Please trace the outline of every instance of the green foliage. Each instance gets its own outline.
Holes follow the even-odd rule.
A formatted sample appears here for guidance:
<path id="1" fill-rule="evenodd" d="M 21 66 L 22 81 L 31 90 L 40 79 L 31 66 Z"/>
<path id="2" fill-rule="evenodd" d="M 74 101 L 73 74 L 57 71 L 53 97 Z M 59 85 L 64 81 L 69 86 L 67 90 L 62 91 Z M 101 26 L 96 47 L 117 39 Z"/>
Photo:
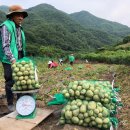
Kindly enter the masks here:
<path id="1" fill-rule="evenodd" d="M 5 12 L 4 14 L 1 10 L 0 12 L 0 23 L 2 23 L 5 19 L 6 21 Z"/>
<path id="2" fill-rule="evenodd" d="M 122 34 L 120 37 L 117 33 L 119 28 L 123 31 L 124 29 L 124 32 L 126 31 L 126 29 L 130 31 L 128 28 L 116 23 L 109 22 L 106 20 L 101 20 L 98 18 L 90 14 L 91 15 L 81 12 L 81 14 L 83 13 L 85 18 L 87 16 L 93 18 L 91 19 L 95 19 L 92 21 L 89 17 L 90 22 L 84 20 L 84 23 L 88 23 L 86 24 L 90 27 L 81 26 L 83 25 L 82 23 L 78 23 L 77 21 L 72 19 L 72 15 L 69 15 L 63 12 L 56 9 L 52 6 L 47 4 L 42 4 L 37 6 L 36 6 L 27 10 L 29 14 L 29 16 L 25 21 L 24 28 L 27 30 L 25 30 L 27 37 L 27 41 L 32 44 L 39 44 L 45 46 L 54 46 L 61 49 L 65 51 L 76 51 L 74 52 L 81 51 L 93 51 L 98 48 L 102 47 L 105 45 L 110 45 L 120 40 L 121 40 Z M 110 30 L 111 29 L 106 30 L 101 28 L 101 26 L 105 27 L 106 26 L 102 24 L 100 24 L 99 28 L 95 28 L 101 21 L 107 24 L 107 22 L 111 25 L 112 23 L 112 26 L 114 23 L 114 33 L 112 30 L 113 30 L 113 26 L 111 27 L 112 29 Z M 94 28 L 89 26 L 91 24 L 95 24 Z M 123 32 L 123 36 L 127 34 L 127 33 L 124 33 Z M 78 20 L 78 15 L 77 18 Z"/>
<path id="3" fill-rule="evenodd" d="M 118 45 L 114 47 L 114 50 L 130 50 L 130 41 L 129 43 L 123 44 Z"/>
<path id="4" fill-rule="evenodd" d="M 28 44 L 27 47 L 27 55 L 30 56 L 37 56 L 50 57 L 54 57 L 52 58 L 56 57 L 60 57 L 60 56 L 65 54 L 63 50 L 57 48 L 52 46 L 45 46 L 37 44 L 38 45 Z"/>
<path id="5" fill-rule="evenodd" d="M 127 27 L 127 26 L 119 24 L 120 23 L 113 22 L 103 19 L 97 17 L 86 11 L 83 11 L 79 12 L 71 14 L 71 17 L 76 21 L 82 25 L 83 27 L 92 29 L 96 30 L 100 30 L 100 32 L 104 32 L 105 36 L 107 32 L 108 37 L 113 37 L 110 39 L 114 39 L 113 38 L 118 41 L 120 41 L 122 37 L 123 37 L 130 34 L 130 28 Z"/>
<path id="6" fill-rule="evenodd" d="M 2 5 L 1 4 L 0 9 L 2 12 L 8 12 L 8 6 Z"/>
<path id="7" fill-rule="evenodd" d="M 95 53 L 90 53 L 82 55 L 82 59 L 88 59 L 90 61 L 95 61 L 108 63 L 113 64 L 130 64 L 130 57 L 129 59 L 130 55 L 130 51 L 124 50 L 111 51 L 105 50 L 107 51 L 102 51 Z"/>
<path id="8" fill-rule="evenodd" d="M 126 36 L 123 40 L 123 43 L 127 43 L 130 42 L 130 36 Z"/>

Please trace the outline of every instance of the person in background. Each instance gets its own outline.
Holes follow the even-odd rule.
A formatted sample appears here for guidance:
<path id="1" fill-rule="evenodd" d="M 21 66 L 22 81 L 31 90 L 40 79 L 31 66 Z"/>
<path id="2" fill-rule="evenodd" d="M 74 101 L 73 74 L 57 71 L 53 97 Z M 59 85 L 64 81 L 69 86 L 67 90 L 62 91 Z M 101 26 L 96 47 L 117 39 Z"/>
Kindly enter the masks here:
<path id="1" fill-rule="evenodd" d="M 86 63 L 89 63 L 87 59 L 86 58 Z"/>
<path id="2" fill-rule="evenodd" d="M 52 60 L 53 61 L 49 61 L 48 64 L 48 68 L 56 68 L 58 65 L 58 63 L 57 63 Z"/>
<path id="3" fill-rule="evenodd" d="M 48 67 L 49 69 L 52 63 L 52 61 L 49 61 L 48 63 Z"/>
<path id="4" fill-rule="evenodd" d="M 69 56 L 69 62 L 72 67 L 75 60 L 75 58 L 73 54 L 72 54 L 70 55 Z"/>
<path id="5" fill-rule="evenodd" d="M 23 29 L 21 25 L 24 19 L 25 18 L 29 15 L 28 14 L 21 6 L 17 5 L 13 5 L 9 7 L 9 13 L 6 14 L 7 20 L 3 22 L 0 26 L 0 60 L 2 63 L 4 71 L 5 84 L 5 88 L 7 100 L 8 106 L 9 111 L 11 112 L 15 110 L 15 105 L 14 107 L 13 99 L 14 97 L 12 92 L 11 90 L 12 86 L 13 88 L 14 82 L 12 75 L 12 71 L 11 66 L 13 64 L 19 59 L 23 58 L 25 55 L 25 37 Z"/>
<path id="6" fill-rule="evenodd" d="M 63 65 L 63 59 L 61 57 L 59 60 L 59 64 L 62 65 Z"/>

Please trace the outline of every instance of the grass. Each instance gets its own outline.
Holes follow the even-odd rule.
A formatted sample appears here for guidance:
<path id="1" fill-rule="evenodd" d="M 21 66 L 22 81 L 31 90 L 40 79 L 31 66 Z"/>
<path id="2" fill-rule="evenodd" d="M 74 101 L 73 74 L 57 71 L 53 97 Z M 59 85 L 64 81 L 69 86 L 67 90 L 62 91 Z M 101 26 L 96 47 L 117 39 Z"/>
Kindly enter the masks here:
<path id="1" fill-rule="evenodd" d="M 70 70 L 66 71 L 65 69 L 66 67 L 70 67 L 70 65 L 68 64 L 63 64 L 63 66 L 59 66 L 58 68 L 54 69 L 49 69 L 46 67 L 46 63 L 44 63 L 39 65 L 38 64 L 38 68 L 42 68 L 43 69 L 39 69 L 39 77 L 43 77 L 44 80 L 47 76 L 48 78 L 48 82 L 44 83 L 44 86 L 48 88 L 48 87 L 50 88 L 50 92 L 49 93 L 53 95 L 54 94 L 59 91 L 64 87 L 66 87 L 69 83 L 69 82 L 77 80 L 107 80 L 112 81 L 113 79 L 112 74 L 115 73 L 116 73 L 115 84 L 116 86 L 121 88 L 120 96 L 124 105 L 122 110 L 121 111 L 118 116 L 120 124 L 119 122 L 119 124 L 122 129 L 129 130 L 130 124 L 127 123 L 130 121 L 128 114 L 130 115 L 130 109 L 129 111 L 130 103 L 130 94 L 129 96 L 130 90 L 130 67 L 125 65 L 121 65 L 111 64 L 113 65 L 107 64 L 74 64 L 73 69 L 69 71 Z M 125 124 L 124 122 L 125 120 Z M 45 71 L 42 71 L 43 70 Z"/>
<path id="2" fill-rule="evenodd" d="M 121 89 L 120 96 L 122 100 L 123 105 L 124 105 L 120 112 L 117 116 L 119 120 L 119 126 L 124 130 L 129 130 L 130 126 L 130 124 L 127 122 L 130 122 L 130 116 L 129 118 L 130 113 L 130 109 L 129 111 L 130 105 L 130 75 L 130 67 L 125 65 L 107 64 L 84 64 L 86 63 L 78 64 L 74 64 L 74 66 L 71 66 L 67 63 L 57 67 L 57 68 L 48 69 L 47 66 L 48 61 L 46 60 L 42 60 L 42 61 L 34 59 L 37 64 L 39 81 L 42 87 L 40 89 L 39 95 L 40 99 L 44 101 L 46 105 L 48 98 L 45 94 L 48 94 L 53 95 L 58 92 L 59 92 L 65 87 L 70 83 L 68 82 L 79 80 L 108 80 L 112 82 L 113 78 L 111 74 L 116 73 L 115 83 L 116 87 L 120 87 Z M 0 63 L 0 82 L 3 83 L 4 83 L 3 75 L 3 71 Z M 70 67 L 73 69 L 71 70 L 66 70 L 64 69 L 68 67 Z"/>

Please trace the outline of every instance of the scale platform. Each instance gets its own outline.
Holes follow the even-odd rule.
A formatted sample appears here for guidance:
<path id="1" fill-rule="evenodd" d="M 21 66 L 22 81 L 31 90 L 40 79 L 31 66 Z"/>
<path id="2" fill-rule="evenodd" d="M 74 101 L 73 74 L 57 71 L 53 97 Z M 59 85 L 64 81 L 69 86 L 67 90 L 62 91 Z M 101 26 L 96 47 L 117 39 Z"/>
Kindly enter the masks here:
<path id="1" fill-rule="evenodd" d="M 0 119 L 0 130 L 17 130 L 15 129 L 22 130 L 31 130 L 35 127 L 41 122 L 45 119 L 51 114 L 52 114 L 54 110 L 47 109 L 41 108 L 37 108 L 37 113 L 35 118 L 31 119 L 19 119 L 21 120 L 16 119 L 16 117 L 18 114 L 16 111 L 9 114 L 1 118 Z"/>
<path id="2" fill-rule="evenodd" d="M 18 93 L 24 93 L 22 94 L 31 93 L 36 93 L 40 90 L 39 89 L 35 89 L 33 90 L 21 91 L 14 91 L 12 92 L 17 94 Z"/>
<path id="3" fill-rule="evenodd" d="M 35 106 L 35 110 L 34 112 L 36 113 L 34 117 L 36 118 L 25 118 L 28 117 L 28 114 L 24 113 L 20 113 L 25 117 L 20 118 L 16 118 L 16 117 L 20 117 L 18 111 L 20 112 L 24 112 L 25 110 L 34 111 L 30 109 L 29 110 L 30 106 L 35 105 L 36 107 L 34 96 L 39 90 L 40 89 L 33 89 L 35 90 L 19 91 L 13 91 L 14 94 L 22 94 L 20 98 L 17 100 L 16 104 L 17 110 L 9 114 L 4 116 L 1 118 L 0 119 L 0 130 L 16 130 L 14 129 L 23 130 L 30 130 L 32 129 L 45 119 L 52 113 L 53 113 L 54 110 L 47 109 L 41 108 L 36 108 Z M 18 105 L 22 104 L 21 105 L 21 106 Z M 27 98 L 27 102 L 26 100 Z M 19 108 L 21 109 L 18 109 Z"/>

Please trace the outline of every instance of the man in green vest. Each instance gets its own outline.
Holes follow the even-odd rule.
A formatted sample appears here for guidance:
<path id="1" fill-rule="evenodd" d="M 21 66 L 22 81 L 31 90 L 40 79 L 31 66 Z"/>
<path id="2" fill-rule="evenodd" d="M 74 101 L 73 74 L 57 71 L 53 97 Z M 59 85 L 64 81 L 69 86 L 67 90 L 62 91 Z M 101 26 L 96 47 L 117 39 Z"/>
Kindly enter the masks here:
<path id="1" fill-rule="evenodd" d="M 28 16 L 28 14 L 21 6 L 17 5 L 14 5 L 9 7 L 9 13 L 6 14 L 7 20 L 3 22 L 0 26 L 0 60 L 2 63 L 4 69 L 5 87 L 6 94 L 7 98 L 8 108 L 10 112 L 15 110 L 15 108 L 13 104 L 13 94 L 11 90 L 11 89 L 13 86 L 14 82 L 12 76 L 12 72 L 11 65 L 17 61 L 19 59 L 25 56 L 25 37 L 24 32 L 21 26 L 22 21 L 23 23 L 24 18 Z"/>

